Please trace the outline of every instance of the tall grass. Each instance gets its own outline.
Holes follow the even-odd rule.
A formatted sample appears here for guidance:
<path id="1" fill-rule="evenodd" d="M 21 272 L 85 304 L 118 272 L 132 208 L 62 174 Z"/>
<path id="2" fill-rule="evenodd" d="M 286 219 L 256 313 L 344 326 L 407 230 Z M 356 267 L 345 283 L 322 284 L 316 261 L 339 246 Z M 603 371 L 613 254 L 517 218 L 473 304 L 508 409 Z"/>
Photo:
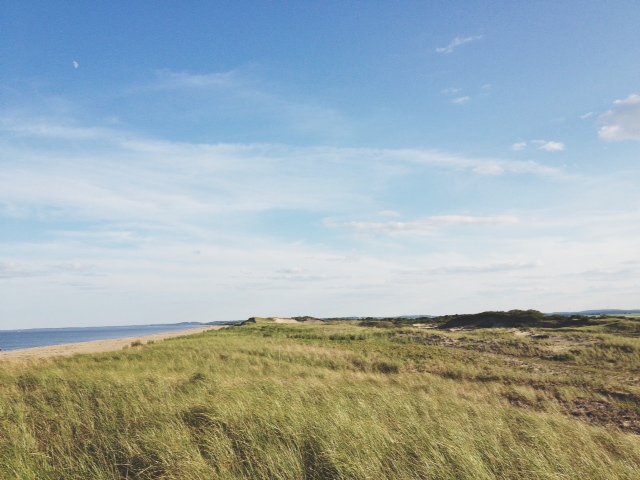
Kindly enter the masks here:
<path id="1" fill-rule="evenodd" d="M 564 403 L 583 396 L 601 380 L 567 381 L 579 366 L 549 361 L 545 364 L 569 369 L 552 386 L 550 373 L 529 370 L 505 364 L 500 354 L 411 341 L 412 329 L 382 330 L 339 324 L 311 326 L 261 325 L 232 328 L 128 349 L 117 353 L 56 359 L 20 365 L 0 363 L 0 478 L 39 479 L 201 479 L 269 478 L 284 479 L 478 478 L 583 479 L 640 478 L 640 437 L 611 426 L 596 425 L 567 414 Z"/>

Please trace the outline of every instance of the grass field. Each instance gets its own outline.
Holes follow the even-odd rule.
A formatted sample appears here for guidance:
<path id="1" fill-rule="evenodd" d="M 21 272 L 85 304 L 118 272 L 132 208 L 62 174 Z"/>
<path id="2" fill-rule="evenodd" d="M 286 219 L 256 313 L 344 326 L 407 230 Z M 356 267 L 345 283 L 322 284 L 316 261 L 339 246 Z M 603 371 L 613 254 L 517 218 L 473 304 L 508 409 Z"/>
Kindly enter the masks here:
<path id="1" fill-rule="evenodd" d="M 24 364 L 0 364 L 0 479 L 226 479 L 245 478 L 306 479 L 457 478 L 588 479 L 640 478 L 640 349 L 638 319 L 629 318 L 562 328 L 486 329 L 455 331 L 418 328 L 391 322 L 334 322 L 310 325 L 259 323 L 145 345 L 135 345 L 117 353 L 42 360 Z"/>

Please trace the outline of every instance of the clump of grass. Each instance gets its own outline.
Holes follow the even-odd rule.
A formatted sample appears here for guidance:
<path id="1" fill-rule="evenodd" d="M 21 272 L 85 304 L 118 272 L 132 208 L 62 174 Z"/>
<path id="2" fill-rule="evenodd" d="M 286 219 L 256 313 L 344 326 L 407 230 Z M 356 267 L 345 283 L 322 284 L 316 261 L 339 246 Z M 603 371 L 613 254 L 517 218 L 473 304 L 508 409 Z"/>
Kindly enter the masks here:
<path id="1" fill-rule="evenodd" d="M 555 361 L 564 362 L 572 362 L 576 360 L 576 356 L 572 353 L 568 352 L 563 352 L 565 353 L 558 353 L 552 356 L 551 359 Z"/>

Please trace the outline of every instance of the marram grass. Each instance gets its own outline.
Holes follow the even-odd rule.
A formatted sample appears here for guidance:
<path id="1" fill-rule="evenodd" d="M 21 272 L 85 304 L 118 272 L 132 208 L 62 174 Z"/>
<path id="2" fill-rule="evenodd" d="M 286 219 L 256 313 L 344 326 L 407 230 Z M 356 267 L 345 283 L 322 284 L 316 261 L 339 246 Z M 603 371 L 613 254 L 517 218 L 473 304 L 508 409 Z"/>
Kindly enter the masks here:
<path id="1" fill-rule="evenodd" d="M 567 406 L 577 398 L 592 398 L 607 379 L 576 370 L 580 365 L 541 359 L 538 371 L 511 364 L 506 354 L 431 345 L 419 331 L 414 333 L 419 342 L 410 342 L 412 328 L 387 331 L 342 324 L 309 326 L 269 325 L 238 327 L 128 349 L 117 353 L 48 360 L 23 364 L 0 364 L 0 478 L 17 479 L 352 479 L 591 479 L 640 478 L 640 436 L 611 425 L 599 424 L 567 414 Z M 592 355 L 616 356 L 614 347 Z M 503 338 L 502 348 L 509 350 L 512 339 Z M 629 347 L 633 339 L 611 343 Z M 468 342 L 485 340 L 485 333 Z"/>

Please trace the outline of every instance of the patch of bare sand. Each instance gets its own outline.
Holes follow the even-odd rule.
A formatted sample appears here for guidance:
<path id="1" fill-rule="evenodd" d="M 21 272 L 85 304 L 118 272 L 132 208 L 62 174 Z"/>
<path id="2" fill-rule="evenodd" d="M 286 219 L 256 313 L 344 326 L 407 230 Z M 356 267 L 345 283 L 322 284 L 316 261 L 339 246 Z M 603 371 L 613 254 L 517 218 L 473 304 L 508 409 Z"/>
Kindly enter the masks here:
<path id="1" fill-rule="evenodd" d="M 319 319 L 315 319 L 297 320 L 293 318 L 273 317 L 273 323 L 280 324 L 298 324 L 303 325 L 320 324 L 325 323 Z"/>
<path id="2" fill-rule="evenodd" d="M 514 330 L 513 332 L 516 337 L 528 337 L 532 335 L 531 332 L 522 330 Z"/>
<path id="3" fill-rule="evenodd" d="M 274 317 L 273 319 L 273 323 L 284 324 L 295 324 L 302 323 L 292 318 L 286 318 Z"/>
<path id="4" fill-rule="evenodd" d="M 166 339 L 190 335 L 200 333 L 211 330 L 218 330 L 226 326 L 205 326 L 207 327 L 197 328 L 182 331 L 154 334 L 150 335 L 108 340 L 104 340 L 62 345 L 41 347 L 5 352 L 0 352 L 0 362 L 18 361 L 32 359 L 38 359 L 59 356 L 71 356 L 77 354 L 92 354 L 108 352 L 120 350 L 134 342 L 146 343 L 153 342 L 162 341 Z"/>

